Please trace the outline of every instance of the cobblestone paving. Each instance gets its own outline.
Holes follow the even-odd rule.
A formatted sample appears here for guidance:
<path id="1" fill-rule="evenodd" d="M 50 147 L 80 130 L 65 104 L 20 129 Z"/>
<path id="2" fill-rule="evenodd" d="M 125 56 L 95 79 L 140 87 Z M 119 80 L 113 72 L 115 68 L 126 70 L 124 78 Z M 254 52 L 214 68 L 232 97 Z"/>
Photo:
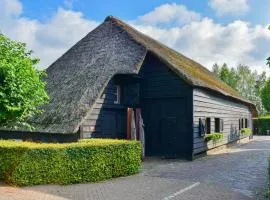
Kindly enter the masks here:
<path id="1" fill-rule="evenodd" d="M 174 200 L 178 199 L 185 200 L 197 199 L 208 200 L 218 200 L 227 199 L 241 200 L 256 199 L 263 200 L 267 184 L 267 157 L 270 153 L 270 137 L 254 137 L 254 140 L 246 144 L 223 151 L 217 152 L 213 155 L 201 158 L 191 162 L 176 160 L 164 160 L 152 159 L 144 162 L 142 171 L 139 175 L 114 179 L 108 181 L 92 184 L 80 184 L 64 186 L 51 185 L 19 188 L 8 187 L 4 184 L 0 185 L 0 200 L 30 200 L 34 199 L 43 200 L 62 200 L 75 199 L 82 200 L 87 199 L 92 200 L 105 200 L 109 199 L 116 200 L 124 199 L 124 200 L 147 199 Z"/>
<path id="2" fill-rule="evenodd" d="M 144 174 L 148 176 L 154 176 L 166 178 L 198 181 L 203 184 L 219 186 L 220 188 L 225 187 L 230 188 L 234 191 L 241 193 L 254 199 L 264 199 L 267 183 L 267 166 L 268 168 L 267 158 L 270 154 L 270 137 L 266 136 L 261 136 L 259 137 L 254 137 L 254 140 L 244 145 L 238 146 L 222 151 L 216 152 L 216 154 L 198 159 L 192 162 L 172 162 L 168 164 L 161 164 L 156 167 L 145 167 L 145 171 Z"/>

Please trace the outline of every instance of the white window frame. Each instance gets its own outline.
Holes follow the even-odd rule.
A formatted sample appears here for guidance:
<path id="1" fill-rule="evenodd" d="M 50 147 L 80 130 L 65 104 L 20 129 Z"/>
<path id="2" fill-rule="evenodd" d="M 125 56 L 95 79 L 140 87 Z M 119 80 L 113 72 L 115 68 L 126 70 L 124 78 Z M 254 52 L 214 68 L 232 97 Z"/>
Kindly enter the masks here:
<path id="1" fill-rule="evenodd" d="M 222 133 L 223 133 L 224 129 L 224 123 L 223 119 L 219 117 L 215 117 L 214 119 L 215 125 L 215 132 Z M 218 131 L 216 128 L 217 124 L 218 126 Z"/>
<path id="2" fill-rule="evenodd" d="M 116 85 L 116 91 L 115 96 L 116 94 L 116 101 L 115 99 L 114 104 L 120 104 L 121 94 L 121 89 L 120 85 Z"/>

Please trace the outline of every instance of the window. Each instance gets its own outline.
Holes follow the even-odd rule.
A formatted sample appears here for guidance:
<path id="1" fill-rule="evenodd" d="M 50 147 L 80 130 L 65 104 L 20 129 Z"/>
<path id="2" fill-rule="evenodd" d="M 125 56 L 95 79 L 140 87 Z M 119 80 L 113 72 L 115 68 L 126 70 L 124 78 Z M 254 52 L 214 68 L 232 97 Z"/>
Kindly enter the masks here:
<path id="1" fill-rule="evenodd" d="M 205 119 L 201 119 L 200 117 L 199 122 L 199 136 L 201 136 L 201 137 L 205 136 Z"/>
<path id="2" fill-rule="evenodd" d="M 215 118 L 215 131 L 216 133 L 220 133 L 223 132 L 223 119 L 217 118 Z"/>
<path id="3" fill-rule="evenodd" d="M 114 104 L 120 104 L 121 93 L 121 89 L 120 85 L 116 85 L 116 90 L 115 94 L 116 100 L 115 98 Z"/>
<path id="4" fill-rule="evenodd" d="M 211 132 L 211 118 L 207 117 L 205 121 L 205 128 L 206 130 L 205 129 L 206 134 L 210 134 Z"/>
<path id="5" fill-rule="evenodd" d="M 248 120 L 249 119 L 245 118 L 245 128 L 248 128 Z"/>
<path id="6" fill-rule="evenodd" d="M 248 126 L 248 119 L 246 118 L 242 118 L 240 119 L 239 120 L 239 130 L 244 129 L 242 128 L 247 128 Z"/>

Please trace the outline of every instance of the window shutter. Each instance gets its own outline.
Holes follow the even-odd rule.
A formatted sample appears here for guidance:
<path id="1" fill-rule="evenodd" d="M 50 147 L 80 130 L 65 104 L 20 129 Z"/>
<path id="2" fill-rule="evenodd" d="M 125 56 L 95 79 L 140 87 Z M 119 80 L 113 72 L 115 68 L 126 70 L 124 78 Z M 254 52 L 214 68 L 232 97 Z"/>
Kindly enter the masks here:
<path id="1" fill-rule="evenodd" d="M 224 128 L 224 123 L 223 119 L 220 119 L 220 132 L 223 132 Z"/>
<path id="2" fill-rule="evenodd" d="M 205 135 L 206 131 L 205 119 L 201 119 L 200 117 L 199 122 L 199 135 L 202 137 Z"/>
<path id="3" fill-rule="evenodd" d="M 241 129 L 241 119 L 239 119 L 239 132 Z"/>

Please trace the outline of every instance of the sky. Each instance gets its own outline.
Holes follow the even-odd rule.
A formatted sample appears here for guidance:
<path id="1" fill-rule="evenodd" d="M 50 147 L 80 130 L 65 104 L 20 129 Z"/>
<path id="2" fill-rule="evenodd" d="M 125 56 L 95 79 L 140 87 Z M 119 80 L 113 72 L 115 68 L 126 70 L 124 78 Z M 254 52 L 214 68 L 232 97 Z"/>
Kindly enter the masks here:
<path id="1" fill-rule="evenodd" d="M 167 45 L 172 48 L 202 64 L 210 70 L 214 63 L 222 64 L 226 63 L 231 67 L 235 67 L 240 64 L 247 65 L 253 70 L 260 72 L 265 71 L 270 75 L 270 70 L 266 65 L 266 58 L 270 56 L 270 31 L 266 28 L 270 21 L 270 12 L 268 11 L 270 7 L 270 0 L 183 0 L 175 1 L 171 0 L 167 1 L 159 0 L 138 0 L 134 1 L 120 0 L 104 0 L 100 1 L 88 0 L 0 0 L 0 32 L 13 39 L 27 44 L 28 48 L 33 50 L 35 56 L 40 58 L 39 68 L 46 68 L 79 40 L 101 23 L 102 23 L 106 16 L 111 15 L 121 19 L 140 31 Z"/>

